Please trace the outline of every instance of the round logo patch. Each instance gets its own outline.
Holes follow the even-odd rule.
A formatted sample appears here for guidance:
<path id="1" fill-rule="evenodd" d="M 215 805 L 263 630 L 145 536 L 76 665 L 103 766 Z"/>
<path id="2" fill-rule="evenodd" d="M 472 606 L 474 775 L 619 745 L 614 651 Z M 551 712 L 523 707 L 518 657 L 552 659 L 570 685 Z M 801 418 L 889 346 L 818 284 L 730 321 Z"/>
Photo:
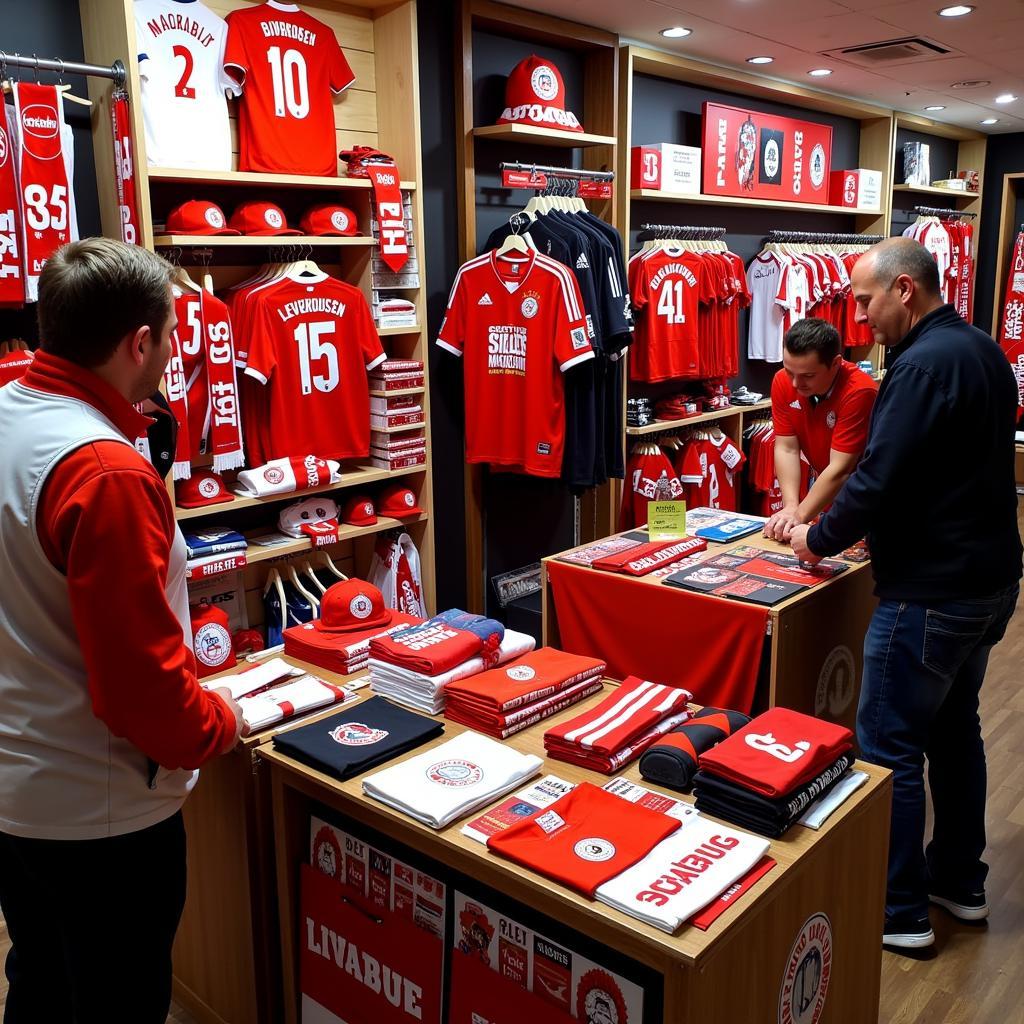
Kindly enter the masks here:
<path id="1" fill-rule="evenodd" d="M 325 825 L 316 834 L 313 845 L 314 856 L 313 861 L 318 870 L 324 874 L 338 881 L 342 880 L 343 855 L 339 841 L 333 829 Z"/>
<path id="2" fill-rule="evenodd" d="M 267 482 L 273 485 L 279 484 L 284 480 L 285 476 L 284 472 L 279 467 L 271 467 L 264 470 L 264 477 Z"/>
<path id="3" fill-rule="evenodd" d="M 266 223 L 271 227 L 275 229 L 279 229 L 283 226 L 284 222 L 282 215 L 278 210 L 271 208 L 266 210 L 264 215 Z"/>
<path id="4" fill-rule="evenodd" d="M 221 666 L 228 658 L 231 652 L 231 640 L 228 631 L 218 623 L 206 623 L 194 634 L 194 649 L 196 657 L 206 666 L 215 668 Z"/>
<path id="5" fill-rule="evenodd" d="M 557 96 L 558 89 L 557 78 L 552 68 L 546 65 L 540 65 L 533 70 L 531 77 L 531 87 L 535 95 L 539 98 L 549 102 Z"/>
<path id="6" fill-rule="evenodd" d="M 525 665 L 520 666 L 516 666 L 506 669 L 506 675 L 511 679 L 516 681 L 525 682 L 534 679 L 536 675 L 536 671 L 532 667 Z"/>
<path id="7" fill-rule="evenodd" d="M 349 746 L 358 746 L 375 744 L 389 735 L 388 731 L 369 727 L 362 723 L 356 722 L 346 722 L 336 727 L 329 732 L 330 737 L 339 744 Z"/>
<path id="8" fill-rule="evenodd" d="M 812 184 L 815 189 L 821 188 L 824 182 L 825 174 L 826 161 L 824 149 L 821 144 L 816 144 L 812 151 L 810 161 L 810 179 Z"/>
<path id="9" fill-rule="evenodd" d="M 767 143 L 764 150 L 764 171 L 766 176 L 770 178 L 774 178 L 778 175 L 780 164 L 780 155 L 778 142 L 774 139 L 770 139 Z"/>
<path id="10" fill-rule="evenodd" d="M 576 1005 L 576 1018 L 586 1024 L 639 1024 L 630 1021 L 627 1006 L 617 981 L 608 973 L 600 969 L 592 969 L 581 977 L 577 990 Z"/>
<path id="11" fill-rule="evenodd" d="M 615 856 L 616 848 L 610 841 L 596 836 L 578 841 L 574 847 L 574 853 L 582 859 L 593 862 L 605 862 Z"/>
<path id="12" fill-rule="evenodd" d="M 218 228 L 222 228 L 225 223 L 224 217 L 219 209 L 211 207 L 206 209 L 204 216 L 207 222 L 213 227 Z"/>
<path id="13" fill-rule="evenodd" d="M 531 296 L 527 296 L 523 301 L 521 305 L 521 311 L 523 316 L 529 319 L 534 317 L 538 311 L 538 304 L 536 299 Z"/>
<path id="14" fill-rule="evenodd" d="M 833 429 L 836 424 L 836 414 L 834 410 L 830 410 L 826 417 L 826 424 L 829 429 Z"/>
<path id="15" fill-rule="evenodd" d="M 6 131 L 0 126 L 0 168 L 6 164 L 9 153 L 8 137 Z"/>
<path id="16" fill-rule="evenodd" d="M 407 491 L 404 496 L 404 501 L 407 506 L 411 508 L 415 505 L 415 496 L 411 491 Z"/>
<path id="17" fill-rule="evenodd" d="M 463 759 L 445 759 L 428 767 L 426 774 L 430 781 L 452 788 L 458 788 L 472 785 L 480 781 L 483 777 L 483 772 L 478 765 Z"/>
<path id="18" fill-rule="evenodd" d="M 371 615 L 373 608 L 371 599 L 365 593 L 361 593 L 352 598 L 349 604 L 349 612 L 356 618 L 361 620 L 365 619 Z"/>
<path id="19" fill-rule="evenodd" d="M 349 217 L 344 211 L 338 210 L 331 214 L 331 224 L 336 230 L 344 232 L 348 230 L 349 226 Z"/>
<path id="20" fill-rule="evenodd" d="M 782 981 L 778 1014 L 778 1024 L 817 1024 L 823 1011 L 831 972 L 833 948 L 831 922 L 825 914 L 817 913 L 808 918 L 801 928 L 793 944 Z"/>
<path id="21" fill-rule="evenodd" d="M 820 671 L 815 696 L 815 715 L 836 719 L 845 712 L 853 700 L 856 675 L 856 666 L 852 650 L 844 645 L 839 645 L 833 649 L 825 660 Z"/>
<path id="22" fill-rule="evenodd" d="M 209 478 L 203 478 L 198 485 L 198 490 L 201 496 L 208 498 L 216 496 L 220 493 L 220 488 L 219 484 L 216 480 Z"/>

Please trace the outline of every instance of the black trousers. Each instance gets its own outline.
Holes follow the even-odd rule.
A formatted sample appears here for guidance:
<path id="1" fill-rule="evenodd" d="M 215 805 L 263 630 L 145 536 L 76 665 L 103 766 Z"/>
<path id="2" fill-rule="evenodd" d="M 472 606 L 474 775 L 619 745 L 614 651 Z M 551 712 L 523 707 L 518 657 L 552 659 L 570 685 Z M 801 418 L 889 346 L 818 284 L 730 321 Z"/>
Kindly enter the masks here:
<path id="1" fill-rule="evenodd" d="M 3 1024 L 164 1024 L 171 1002 L 171 948 L 184 904 L 186 889 L 186 850 L 183 820 L 180 812 L 155 826 L 122 836 L 76 841 L 26 839 L 0 833 L 0 905 L 13 943 L 5 964 L 9 987 Z"/>

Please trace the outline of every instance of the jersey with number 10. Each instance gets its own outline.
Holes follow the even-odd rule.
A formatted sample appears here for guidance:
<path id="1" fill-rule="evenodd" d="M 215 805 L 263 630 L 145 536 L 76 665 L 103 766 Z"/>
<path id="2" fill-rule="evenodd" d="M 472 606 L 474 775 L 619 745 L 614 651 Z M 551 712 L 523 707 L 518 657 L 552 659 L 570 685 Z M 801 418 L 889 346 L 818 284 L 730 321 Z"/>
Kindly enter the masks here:
<path id="1" fill-rule="evenodd" d="M 367 304 L 361 290 L 327 276 L 319 281 L 286 280 L 261 292 L 250 325 L 246 374 L 269 387 L 268 424 L 263 432 L 264 456 L 267 460 L 312 454 L 325 459 L 348 459 L 368 456 L 370 443 L 370 408 L 367 372 L 386 359 Z"/>
<path id="2" fill-rule="evenodd" d="M 299 9 L 297 5 L 268 0 L 264 5 L 232 11 L 228 16 L 228 37 L 225 61 L 229 73 L 237 77 L 242 88 L 239 130 L 239 170 L 331 176 L 337 175 L 337 144 L 332 96 L 352 85 L 354 77 L 331 28 Z"/>
<path id="3" fill-rule="evenodd" d="M 227 27 L 224 21 L 199 2 L 183 3 L 172 0 L 135 0 L 134 10 L 144 121 L 147 162 L 152 166 L 230 171 L 232 158 L 230 127 L 225 91 L 237 91 L 223 68 Z"/>

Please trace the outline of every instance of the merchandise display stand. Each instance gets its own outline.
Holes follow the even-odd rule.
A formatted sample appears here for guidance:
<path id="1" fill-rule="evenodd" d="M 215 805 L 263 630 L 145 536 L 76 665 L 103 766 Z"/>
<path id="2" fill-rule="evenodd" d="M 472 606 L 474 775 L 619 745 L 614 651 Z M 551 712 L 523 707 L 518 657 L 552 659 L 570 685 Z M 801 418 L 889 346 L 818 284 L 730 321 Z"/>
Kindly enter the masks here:
<path id="1" fill-rule="evenodd" d="M 367 179 L 147 167 L 132 0 L 81 0 L 80 9 L 87 59 L 124 59 L 128 72 L 141 243 L 190 269 L 195 280 L 208 273 L 218 290 L 236 283 L 281 251 L 308 255 L 330 274 L 360 288 L 370 303 L 375 240 L 371 237 L 371 185 Z M 201 1022 L 268 1022 L 278 1020 L 276 926 L 268 900 L 273 853 L 256 841 L 263 804 L 251 754 L 257 737 L 205 769 L 184 810 L 189 837 L 189 896 L 175 947 L 175 995 Z M 380 329 L 379 333 L 389 358 L 421 360 L 429 374 L 426 345 L 426 274 L 421 197 L 417 187 L 421 174 L 416 0 L 318 1 L 310 12 L 334 31 L 357 82 L 334 100 L 337 151 L 364 144 L 392 155 L 402 176 L 399 186 L 412 218 L 411 238 L 418 261 L 419 286 L 400 291 L 416 305 L 418 326 Z M 378 533 L 400 527 L 409 533 L 420 554 L 424 604 L 434 609 L 435 576 L 432 514 L 429 382 L 411 392 L 422 398 L 427 464 L 393 472 L 364 463 L 343 465 L 341 482 L 322 489 L 340 502 L 369 485 L 379 486 L 394 479 L 413 490 L 424 513 L 398 520 L 382 517 L 372 526 L 343 526 L 337 543 L 325 549 L 341 573 L 363 576 L 368 570 Z M 210 199 L 228 211 L 244 200 L 269 200 L 281 206 L 292 224 L 313 203 L 335 201 L 355 211 L 362 237 L 191 237 L 168 234 L 159 226 L 176 204 L 192 198 Z M 231 525 L 252 538 L 274 529 L 281 507 L 310 492 L 176 510 L 176 518 L 198 528 Z M 94 144 L 104 234 L 120 238 L 120 213 L 115 195 L 109 83 L 91 83 Z M 270 565 L 310 554 L 310 541 L 301 539 L 275 548 L 250 544 L 241 578 L 249 627 L 263 624 L 262 591 Z M 209 8 L 222 17 L 249 4 L 243 0 L 206 0 Z M 233 149 L 237 152 L 237 129 L 232 124 Z"/>
<path id="2" fill-rule="evenodd" d="M 837 576 L 768 608 L 767 634 L 760 667 L 750 666 L 750 672 L 758 674 L 754 713 L 780 705 L 854 728 L 863 659 L 863 638 L 875 606 L 870 562 L 854 564 Z M 599 597 L 602 588 L 628 587 L 634 599 L 617 601 L 622 617 L 612 626 L 604 624 L 601 632 L 614 628 L 618 636 L 628 637 L 635 652 L 635 674 L 656 679 L 657 675 L 644 671 L 645 652 L 677 650 L 677 622 L 699 621 L 708 600 L 724 602 L 726 607 L 745 606 L 740 602 L 700 595 L 665 584 L 651 576 L 631 578 L 559 561 L 556 554 L 543 560 L 543 643 L 581 654 L 605 658 L 600 649 L 577 651 L 565 646 L 559 626 L 559 608 L 553 580 L 578 581 L 583 573 L 588 590 Z M 678 656 L 678 678 L 658 678 L 660 682 L 686 686 L 701 703 L 719 707 L 711 680 L 694 679 L 688 670 L 685 651 Z M 791 549 L 757 535 L 727 544 L 709 544 L 709 554 L 725 554 L 746 544 L 788 554 Z"/>
<path id="3" fill-rule="evenodd" d="M 808 986 L 808 997 L 822 1000 L 826 1019 L 834 1024 L 856 1024 L 877 1018 L 880 983 L 882 921 L 891 780 L 888 771 L 858 762 L 856 767 L 869 775 L 868 781 L 816 832 L 797 825 L 782 840 L 772 841 L 768 854 L 778 864 L 704 932 L 690 926 L 671 936 L 488 853 L 485 847 L 461 834 L 461 820 L 437 832 L 363 795 L 359 776 L 341 783 L 266 746 L 258 750 L 272 784 L 282 944 L 285 1022 L 299 1021 L 299 949 L 306 932 L 299 918 L 299 868 L 309 861 L 309 823 L 312 806 L 323 805 L 493 891 L 515 900 L 608 948 L 606 959 L 627 956 L 663 975 L 663 1020 L 772 1021 L 782 1012 L 782 990 L 797 972 L 805 951 L 795 952 L 814 915 L 827 917 L 827 950 L 822 972 Z M 519 751 L 544 756 L 543 735 L 547 728 L 578 713 L 583 704 L 511 738 L 507 744 Z M 572 782 L 590 781 L 602 786 L 606 778 L 558 761 L 547 761 L 541 770 Z M 415 751 L 419 753 L 465 730 L 447 722 L 445 736 Z M 633 781 L 641 781 L 635 765 L 621 773 Z M 856 877 L 856 886 L 836 884 L 837 879 Z"/>

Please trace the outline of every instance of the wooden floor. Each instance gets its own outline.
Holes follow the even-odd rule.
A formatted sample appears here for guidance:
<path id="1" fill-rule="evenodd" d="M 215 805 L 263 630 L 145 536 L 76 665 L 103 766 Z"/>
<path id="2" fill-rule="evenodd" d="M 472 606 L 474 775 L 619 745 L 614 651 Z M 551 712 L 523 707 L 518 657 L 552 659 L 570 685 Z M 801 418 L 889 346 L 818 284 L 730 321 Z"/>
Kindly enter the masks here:
<path id="1" fill-rule="evenodd" d="M 964 925 L 936 907 L 930 913 L 936 937 L 936 949 L 919 960 L 883 952 L 882 991 L 879 1024 L 1024 1024 L 1024 609 L 1021 602 L 1004 640 L 993 653 L 982 695 L 982 713 L 989 765 L 988 834 L 990 871 L 987 888 L 992 917 L 983 926 Z M 192 1016 L 178 1007 L 171 1007 L 170 1024 L 199 1024 Z M 0 960 L 9 946 L 6 929 L 0 919 Z M 6 980 L 0 973 L 0 1007 L 6 996 Z M 743 1024 L 747 1022 L 713 1022 L 717 1024 Z"/>

